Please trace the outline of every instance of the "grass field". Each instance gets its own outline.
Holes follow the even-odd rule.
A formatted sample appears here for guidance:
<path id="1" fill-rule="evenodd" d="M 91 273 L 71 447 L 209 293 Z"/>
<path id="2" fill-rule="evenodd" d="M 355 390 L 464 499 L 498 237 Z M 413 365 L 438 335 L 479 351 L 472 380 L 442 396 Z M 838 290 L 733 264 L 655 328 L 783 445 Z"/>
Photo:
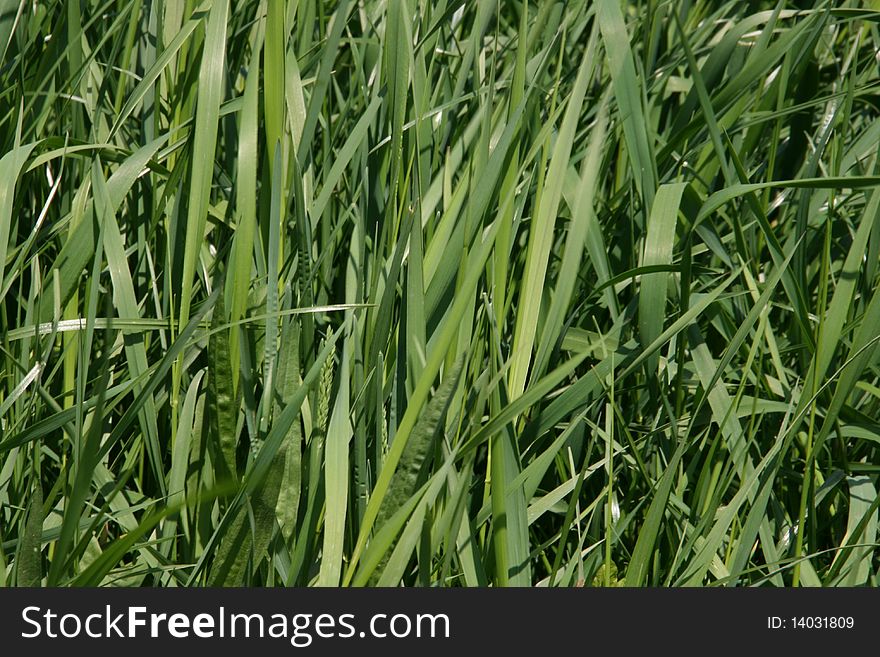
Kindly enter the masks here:
<path id="1" fill-rule="evenodd" d="M 880 3 L 723 1 L 321 0 L 2 0 L 0 18 L 0 584 L 26 586 L 356 585 L 407 586 L 847 586 L 880 584 L 878 528 L 880 445 Z"/>

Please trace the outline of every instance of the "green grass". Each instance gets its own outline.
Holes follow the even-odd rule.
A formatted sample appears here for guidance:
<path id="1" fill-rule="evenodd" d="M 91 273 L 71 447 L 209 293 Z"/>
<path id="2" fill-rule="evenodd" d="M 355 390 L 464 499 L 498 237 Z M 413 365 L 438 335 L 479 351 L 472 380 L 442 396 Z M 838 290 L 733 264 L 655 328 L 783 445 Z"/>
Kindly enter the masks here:
<path id="1" fill-rule="evenodd" d="M 546 1 L 197 0 L 7 2 L 0 10 L 0 585 L 735 586 L 880 585 L 878 526 L 880 456 L 880 81 L 880 6 L 868 2 Z"/>

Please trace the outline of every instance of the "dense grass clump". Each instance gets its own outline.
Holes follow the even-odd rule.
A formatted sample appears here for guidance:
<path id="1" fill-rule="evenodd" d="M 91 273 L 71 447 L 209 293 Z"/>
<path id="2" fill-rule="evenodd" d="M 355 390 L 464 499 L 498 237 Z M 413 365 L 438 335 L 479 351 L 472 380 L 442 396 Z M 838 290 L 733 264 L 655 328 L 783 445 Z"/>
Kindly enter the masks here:
<path id="1" fill-rule="evenodd" d="M 9 585 L 540 585 L 874 585 L 880 583 L 877 480 L 880 467 L 880 94 L 880 13 L 866 2 L 443 0 L 207 0 L 14 0 L 0 4 L 0 582 Z"/>

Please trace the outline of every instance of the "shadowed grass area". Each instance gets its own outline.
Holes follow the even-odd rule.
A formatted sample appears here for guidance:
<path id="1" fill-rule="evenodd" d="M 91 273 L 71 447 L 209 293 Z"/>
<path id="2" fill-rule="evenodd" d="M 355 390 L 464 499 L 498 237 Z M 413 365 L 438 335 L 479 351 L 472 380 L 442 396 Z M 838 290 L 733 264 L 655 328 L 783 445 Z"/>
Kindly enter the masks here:
<path id="1" fill-rule="evenodd" d="M 880 68 L 880 8 L 865 2 L 549 1 L 93 0 L 0 3 L 0 585 L 30 585 L 735 586 L 855 586 L 880 584 L 877 481 L 880 470 Z"/>

